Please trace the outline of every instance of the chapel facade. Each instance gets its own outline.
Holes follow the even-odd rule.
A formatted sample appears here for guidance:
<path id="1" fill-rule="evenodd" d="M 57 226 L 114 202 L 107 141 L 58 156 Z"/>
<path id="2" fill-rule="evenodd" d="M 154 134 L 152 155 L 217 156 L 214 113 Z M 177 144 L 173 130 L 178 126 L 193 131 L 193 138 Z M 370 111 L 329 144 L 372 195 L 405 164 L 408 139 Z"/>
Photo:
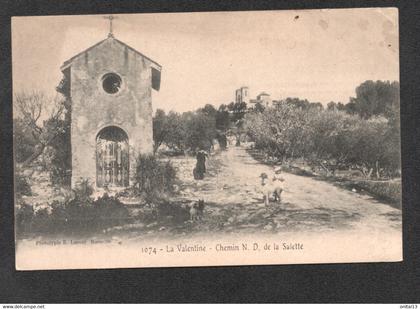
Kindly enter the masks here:
<path id="1" fill-rule="evenodd" d="M 136 159 L 139 154 L 150 154 L 153 150 L 152 97 L 152 89 L 159 90 L 160 86 L 161 66 L 156 62 L 117 39 L 111 33 L 106 39 L 101 41 L 63 63 L 61 70 L 69 84 L 69 94 L 71 102 L 71 184 L 74 188 L 80 181 L 86 179 L 97 188 L 122 188 L 133 184 L 136 165 Z"/>

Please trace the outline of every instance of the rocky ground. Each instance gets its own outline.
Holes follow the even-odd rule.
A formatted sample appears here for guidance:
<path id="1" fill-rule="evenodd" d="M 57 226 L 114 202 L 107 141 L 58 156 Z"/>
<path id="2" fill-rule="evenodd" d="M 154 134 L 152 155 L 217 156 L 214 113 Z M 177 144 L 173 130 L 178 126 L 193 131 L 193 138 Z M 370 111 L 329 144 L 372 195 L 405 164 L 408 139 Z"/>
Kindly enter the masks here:
<path id="1" fill-rule="evenodd" d="M 34 210 L 37 211 L 41 209 L 48 209 L 53 201 L 58 201 L 63 202 L 65 199 L 65 194 L 70 190 L 60 189 L 51 185 L 50 177 L 48 172 L 41 169 L 33 168 L 29 168 L 25 170 L 25 174 L 26 178 L 31 189 L 31 194 L 22 196 L 21 198 L 17 200 L 17 206 L 19 207 L 21 203 L 26 203 L 33 206 Z"/>

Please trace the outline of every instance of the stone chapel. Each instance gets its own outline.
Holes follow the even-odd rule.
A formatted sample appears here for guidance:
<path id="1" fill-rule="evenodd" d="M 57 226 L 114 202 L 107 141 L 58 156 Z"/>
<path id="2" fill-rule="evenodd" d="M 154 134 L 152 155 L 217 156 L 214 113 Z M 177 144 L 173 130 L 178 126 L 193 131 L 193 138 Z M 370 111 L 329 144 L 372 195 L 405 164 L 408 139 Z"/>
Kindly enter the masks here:
<path id="1" fill-rule="evenodd" d="M 97 188 L 117 188 L 126 187 L 133 183 L 137 154 L 153 153 L 152 96 L 152 88 L 158 91 L 160 86 L 161 65 L 141 53 L 115 38 L 111 31 L 108 37 L 64 62 L 60 69 L 68 83 L 71 106 L 71 157 L 72 169 L 71 184 L 73 188 L 81 179 L 87 179 Z"/>

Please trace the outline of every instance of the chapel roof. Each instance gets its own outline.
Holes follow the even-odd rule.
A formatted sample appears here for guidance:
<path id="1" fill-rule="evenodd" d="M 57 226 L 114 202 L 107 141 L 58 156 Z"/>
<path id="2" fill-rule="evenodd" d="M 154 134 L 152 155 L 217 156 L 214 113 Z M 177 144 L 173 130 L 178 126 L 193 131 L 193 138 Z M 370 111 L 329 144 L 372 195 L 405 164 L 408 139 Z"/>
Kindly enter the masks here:
<path id="1" fill-rule="evenodd" d="M 142 57 L 148 60 L 152 63 L 152 87 L 156 90 L 160 90 L 160 76 L 162 67 L 160 64 L 133 48 L 111 35 L 107 39 L 102 40 L 90 47 L 72 57 L 63 63 L 63 64 L 60 68 L 62 72 L 71 66 L 72 62 L 77 58 L 93 49 L 110 40 L 116 42 L 124 47 L 125 47 Z"/>
<path id="2" fill-rule="evenodd" d="M 73 61 L 74 60 L 80 56 L 99 46 L 105 42 L 109 40 L 113 40 L 113 41 L 117 42 L 130 50 L 143 57 L 150 61 L 154 64 L 155 69 L 161 70 L 162 66 L 158 63 L 140 52 L 123 42 L 119 40 L 112 36 L 109 36 L 109 37 L 103 40 L 102 40 L 88 48 L 82 51 L 64 62 L 62 66 L 60 67 L 61 71 L 62 71 L 69 67 Z"/>

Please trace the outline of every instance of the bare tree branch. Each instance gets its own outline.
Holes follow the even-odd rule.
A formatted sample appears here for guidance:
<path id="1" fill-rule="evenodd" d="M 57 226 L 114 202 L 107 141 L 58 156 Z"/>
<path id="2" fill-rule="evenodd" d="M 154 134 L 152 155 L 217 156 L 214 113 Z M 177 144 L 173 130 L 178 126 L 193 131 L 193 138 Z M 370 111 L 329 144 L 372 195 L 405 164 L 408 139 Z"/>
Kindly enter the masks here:
<path id="1" fill-rule="evenodd" d="M 29 130 L 31 130 L 32 135 L 37 142 L 34 153 L 21 165 L 26 166 L 41 155 L 45 147 L 50 145 L 57 136 L 61 133 L 58 127 L 54 128 L 54 124 L 58 125 L 65 112 L 64 99 L 58 96 L 54 97 L 47 97 L 44 93 L 36 92 L 28 93 L 22 92 L 15 94 L 15 103 L 14 104 L 20 117 L 24 122 Z M 45 126 L 47 120 L 49 122 L 49 126 Z M 38 124 L 43 119 L 43 125 Z"/>

